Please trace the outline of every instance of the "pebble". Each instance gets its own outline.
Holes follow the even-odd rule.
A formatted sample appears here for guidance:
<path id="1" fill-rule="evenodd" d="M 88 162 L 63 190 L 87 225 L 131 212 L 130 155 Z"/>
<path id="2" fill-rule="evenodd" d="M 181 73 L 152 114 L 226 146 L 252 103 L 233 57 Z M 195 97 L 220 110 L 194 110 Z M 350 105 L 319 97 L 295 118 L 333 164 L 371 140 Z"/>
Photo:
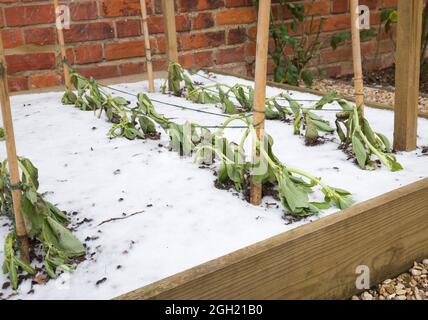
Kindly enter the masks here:
<path id="1" fill-rule="evenodd" d="M 416 269 L 412 269 L 411 272 L 413 276 L 419 276 L 423 273 L 421 271 Z"/>
<path id="2" fill-rule="evenodd" d="M 346 96 L 354 96 L 354 86 L 347 82 L 337 79 L 318 79 L 313 85 L 312 89 L 318 90 L 323 92 L 327 92 L 336 91 L 339 95 Z M 365 100 L 372 102 L 376 102 L 385 104 L 394 105 L 395 93 L 381 88 L 377 88 L 366 86 L 365 85 L 364 90 Z M 419 107 L 421 110 L 428 111 L 428 98 L 424 96 L 419 96 Z"/>
<path id="3" fill-rule="evenodd" d="M 373 298 L 373 297 L 370 293 L 366 292 L 365 291 L 362 295 L 362 299 L 365 300 L 372 300 Z"/>
<path id="4" fill-rule="evenodd" d="M 358 295 L 353 296 L 351 300 L 428 300 L 428 259 L 424 259 L 420 264 L 416 262 L 408 272 L 401 274 L 395 278 L 391 279 L 387 279 L 380 283 L 378 286 L 371 289 Z"/>
<path id="5" fill-rule="evenodd" d="M 395 294 L 400 295 L 404 295 L 408 292 L 405 290 L 401 289 L 395 292 L 397 293 Z"/>

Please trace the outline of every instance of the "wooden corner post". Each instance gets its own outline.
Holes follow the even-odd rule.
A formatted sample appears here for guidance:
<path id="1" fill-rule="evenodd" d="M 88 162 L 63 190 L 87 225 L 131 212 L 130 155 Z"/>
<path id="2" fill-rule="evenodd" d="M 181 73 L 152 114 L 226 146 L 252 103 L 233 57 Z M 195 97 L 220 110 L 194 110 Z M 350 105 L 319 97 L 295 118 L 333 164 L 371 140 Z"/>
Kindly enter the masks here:
<path id="1" fill-rule="evenodd" d="M 174 0 L 162 0 L 162 7 L 165 29 L 165 33 L 167 49 L 168 68 L 169 70 L 169 64 L 172 62 L 178 63 L 178 52 L 177 39 L 175 19 L 175 15 Z M 171 89 L 172 79 L 169 79 L 170 90 Z"/>
<path id="2" fill-rule="evenodd" d="M 8 87 L 6 63 L 2 38 L 0 34 L 0 91 L 1 107 L 3 122 L 5 137 L 7 158 L 9 170 L 14 215 L 16 231 L 17 236 L 19 241 L 21 256 L 24 261 L 28 263 L 30 261 L 29 252 L 29 242 L 27 236 L 25 224 L 22 214 L 21 207 L 21 203 L 22 193 L 20 189 L 20 183 L 21 185 L 16 149 L 15 139 L 12 118 Z"/>
<path id="3" fill-rule="evenodd" d="M 147 13 L 146 0 L 140 0 L 142 19 L 142 27 L 145 44 L 145 48 L 146 62 L 147 70 L 149 85 L 149 90 L 152 94 L 155 91 L 154 84 L 153 66 L 152 61 L 151 47 L 150 42 L 148 26 L 147 19 Z"/>
<path id="4" fill-rule="evenodd" d="M 269 38 L 269 27 L 271 4 L 271 0 L 260 0 L 259 3 L 258 15 L 256 55 L 255 80 L 255 93 L 253 110 L 254 114 L 253 119 L 253 124 L 255 127 L 258 141 L 263 141 L 264 137 L 265 119 L 265 114 L 266 106 L 265 102 L 266 98 L 267 62 Z M 250 202 L 255 205 L 260 205 L 262 201 L 262 185 L 252 179 L 251 183 Z M 258 149 L 254 148 L 253 162 L 256 163 L 260 155 Z M 260 147 L 264 147 L 262 143 Z"/>
<path id="5" fill-rule="evenodd" d="M 60 51 L 63 67 L 65 85 L 67 90 L 71 90 L 72 86 L 71 85 L 71 81 L 70 72 L 66 59 L 67 58 L 66 54 L 66 50 L 63 29 L 64 27 L 61 15 L 60 8 L 58 0 L 54 0 L 54 6 L 56 21 L 56 28 L 58 40 Z M 71 17 L 67 14 L 65 18 L 69 18 Z"/>
<path id="6" fill-rule="evenodd" d="M 394 149 L 401 151 L 412 151 L 416 149 L 417 145 L 417 131 L 418 109 L 420 70 L 420 56 L 422 25 L 423 0 L 398 0 L 397 46 L 396 59 L 395 108 Z"/>
<path id="7" fill-rule="evenodd" d="M 359 0 L 351 0 L 350 4 L 351 20 L 352 46 L 353 56 L 354 78 L 355 101 L 358 109 L 359 114 L 362 118 L 364 115 L 364 101 L 363 78 L 362 67 L 360 35 L 359 4 Z"/>

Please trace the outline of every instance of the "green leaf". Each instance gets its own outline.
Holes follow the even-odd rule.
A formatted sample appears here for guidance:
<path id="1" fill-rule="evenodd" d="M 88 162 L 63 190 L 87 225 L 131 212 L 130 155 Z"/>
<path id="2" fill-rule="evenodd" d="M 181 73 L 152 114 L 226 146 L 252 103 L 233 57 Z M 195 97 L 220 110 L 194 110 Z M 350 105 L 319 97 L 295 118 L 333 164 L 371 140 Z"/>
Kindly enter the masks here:
<path id="1" fill-rule="evenodd" d="M 330 92 L 323 96 L 314 106 L 315 109 L 320 109 L 326 105 L 327 104 L 329 104 L 337 100 L 338 97 L 336 92 Z"/>
<path id="2" fill-rule="evenodd" d="M 367 119 L 363 118 L 362 128 L 363 132 L 368 140 L 373 146 L 378 147 L 378 141 L 375 134 L 370 126 L 370 125 Z"/>
<path id="3" fill-rule="evenodd" d="M 377 132 L 376 134 L 381 140 L 384 146 L 386 152 L 391 152 L 391 144 L 389 140 L 386 136 L 382 134 Z"/>
<path id="4" fill-rule="evenodd" d="M 334 132 L 335 130 L 335 129 L 331 127 L 327 121 L 312 120 L 311 122 L 315 125 L 317 129 L 326 132 Z"/>
<path id="5" fill-rule="evenodd" d="M 357 161 L 359 165 L 363 170 L 364 168 L 365 170 L 368 157 L 366 150 L 363 144 L 359 138 L 358 138 L 355 133 L 352 137 L 352 145 L 353 151 L 357 159 Z"/>
<path id="6" fill-rule="evenodd" d="M 19 157 L 18 159 L 18 163 L 20 168 L 22 172 L 22 183 L 31 187 L 35 189 L 36 191 L 39 187 L 38 178 L 38 169 L 34 166 L 30 160 L 25 158 Z"/>
<path id="7" fill-rule="evenodd" d="M 306 125 L 305 140 L 307 145 L 314 145 L 317 141 L 319 137 L 317 127 L 314 123 L 314 120 L 311 120 L 309 116 L 306 116 Z"/>
<path id="8" fill-rule="evenodd" d="M 69 257 L 76 257 L 81 256 L 85 253 L 85 249 L 82 243 L 66 228 L 55 220 L 50 217 L 47 217 L 43 226 L 43 230 L 42 232 L 44 241 L 50 243 L 56 248 L 61 251 L 65 252 Z"/>
<path id="9" fill-rule="evenodd" d="M 301 72 L 301 77 L 303 81 L 307 87 L 312 87 L 313 83 L 313 73 L 309 70 L 306 69 Z"/>
<path id="10" fill-rule="evenodd" d="M 305 208 L 309 208 L 309 204 L 308 195 L 304 191 L 296 186 L 291 180 L 285 170 L 279 184 L 279 191 L 281 198 L 281 200 L 286 202 L 292 212 L 296 212 L 297 209 Z"/>

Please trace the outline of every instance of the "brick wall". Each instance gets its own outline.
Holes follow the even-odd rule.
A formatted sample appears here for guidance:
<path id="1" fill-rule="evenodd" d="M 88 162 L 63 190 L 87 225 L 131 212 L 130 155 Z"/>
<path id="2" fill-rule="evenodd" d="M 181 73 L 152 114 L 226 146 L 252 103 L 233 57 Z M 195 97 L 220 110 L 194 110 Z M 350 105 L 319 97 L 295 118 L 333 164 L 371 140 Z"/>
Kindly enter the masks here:
<path id="1" fill-rule="evenodd" d="M 139 0 L 68 0 L 61 3 L 70 5 L 72 22 L 70 30 L 65 30 L 68 60 L 82 73 L 99 79 L 123 76 L 145 72 L 144 55 L 144 43 L 141 36 Z M 252 72 L 254 65 L 256 26 L 256 11 L 251 0 L 176 0 L 176 20 L 180 59 L 181 64 L 186 67 L 205 67 L 214 66 L 239 73 L 247 74 Z M 58 85 L 63 81 L 60 70 L 61 62 L 58 50 L 54 22 L 54 13 L 52 0 L 0 0 L 0 24 L 7 55 L 9 83 L 12 92 Z M 348 0 L 299 0 L 305 3 L 307 13 L 317 15 L 317 19 L 325 19 L 322 36 L 328 40 L 334 33 L 349 29 Z M 155 71 L 165 69 L 165 40 L 163 29 L 160 0 L 147 0 L 149 23 Z M 322 66 L 329 76 L 352 73 L 351 49 L 348 42 L 333 52 L 327 45 L 322 50 L 321 55 L 312 62 L 314 66 Z M 366 69 L 375 66 L 374 55 L 379 50 L 381 66 L 387 66 L 393 62 L 393 44 L 387 37 L 383 36 L 378 49 L 375 40 L 364 41 L 363 48 Z M 361 4 L 367 4 L 372 10 L 372 23 L 379 22 L 379 7 L 393 5 L 397 0 L 361 0 Z"/>

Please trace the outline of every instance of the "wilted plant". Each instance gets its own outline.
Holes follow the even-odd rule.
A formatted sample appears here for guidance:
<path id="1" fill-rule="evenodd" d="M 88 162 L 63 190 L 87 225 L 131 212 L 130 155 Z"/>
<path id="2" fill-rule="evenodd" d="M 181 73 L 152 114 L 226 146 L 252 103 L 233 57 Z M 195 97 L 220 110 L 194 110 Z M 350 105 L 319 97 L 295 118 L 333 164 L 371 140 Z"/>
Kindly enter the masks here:
<path id="1" fill-rule="evenodd" d="M 321 132 L 331 133 L 336 131 L 341 141 L 340 148 L 350 152 L 355 156 L 359 165 L 362 169 L 375 168 L 375 162 L 371 160 L 371 155 L 375 155 L 379 161 L 393 171 L 401 170 L 402 168 L 392 153 L 390 141 L 384 135 L 373 131 L 367 119 L 359 117 L 358 122 L 353 120 L 353 114 L 358 112 L 358 108 L 345 100 L 337 96 L 337 93 L 333 92 L 327 94 L 312 106 L 306 107 L 286 94 L 282 93 L 266 99 L 266 119 L 286 119 L 287 115 L 293 117 L 294 134 L 300 135 L 303 129 L 306 145 L 314 145 L 318 143 Z M 233 110 L 232 114 L 238 112 L 248 112 L 252 110 L 254 96 L 253 87 L 237 84 L 232 87 L 227 85 L 218 83 L 214 85 L 199 86 L 192 82 L 193 91 L 182 90 L 187 98 L 197 103 L 222 103 L 224 113 L 231 114 L 226 110 Z M 328 122 L 314 112 L 322 109 L 326 105 L 334 102 L 338 103 L 344 111 L 337 113 L 336 128 L 332 127 Z M 209 98 L 201 99 L 194 99 L 203 95 Z M 233 105 L 235 109 L 224 107 L 229 104 Z M 238 107 L 234 106 L 234 101 L 238 102 Z M 180 73 L 186 73 L 181 67 Z M 287 101 L 288 105 L 284 105 L 282 101 Z"/>
<path id="2" fill-rule="evenodd" d="M 289 168 L 282 164 L 273 152 L 273 138 L 266 134 L 266 139 L 262 142 L 258 141 L 255 129 L 248 118 L 236 117 L 230 119 L 230 122 L 238 119 L 244 122 L 248 128 L 245 132 L 239 144 L 225 141 L 211 145 L 202 145 L 197 149 L 196 158 L 199 162 L 204 162 L 206 152 L 213 152 L 220 161 L 217 176 L 217 182 L 223 184 L 228 181 L 232 182 L 237 190 L 241 190 L 248 187 L 249 176 L 251 176 L 259 183 L 263 185 L 267 184 L 276 185 L 278 196 L 284 208 L 295 215 L 302 216 L 306 216 L 315 214 L 322 210 L 330 208 L 333 204 L 342 209 L 349 207 L 354 202 L 349 192 L 341 189 L 331 187 L 323 183 L 320 178 L 316 178 L 305 172 L 298 170 Z M 252 138 L 255 145 L 259 152 L 260 157 L 254 164 L 245 160 L 245 152 L 244 148 L 245 142 L 248 138 Z M 324 200 L 320 202 L 309 201 L 309 196 L 317 185 L 324 194 Z M 218 142 L 224 129 L 220 129 L 215 135 Z"/>
<path id="3" fill-rule="evenodd" d="M 256 145 L 262 155 L 256 165 L 246 161 L 244 146 L 245 141 L 250 137 L 255 138 L 255 130 L 250 118 L 244 114 L 233 115 L 214 132 L 202 126 L 192 122 L 181 124 L 176 123 L 156 112 L 152 102 L 146 94 L 137 94 L 137 107 L 131 109 L 127 106 L 122 105 L 118 107 L 117 113 L 130 113 L 134 116 L 145 117 L 146 121 L 151 121 L 162 127 L 169 136 L 172 150 L 186 156 L 194 154 L 197 161 L 206 164 L 212 164 L 215 158 L 220 160 L 217 176 L 217 184 L 221 185 L 230 181 L 236 190 L 241 191 L 248 188 L 249 175 L 255 176 L 262 184 L 268 183 L 277 184 L 279 197 L 284 207 L 293 214 L 305 216 L 317 213 L 322 209 L 329 208 L 333 202 L 341 209 L 350 206 L 353 202 L 349 192 L 327 186 L 321 180 L 301 171 L 289 169 L 282 165 L 272 152 L 273 139 L 269 136 L 266 149 L 255 139 Z M 233 94 L 243 110 L 252 110 L 252 88 L 243 86 L 218 86 L 217 89 L 225 89 L 221 94 L 208 92 L 206 88 L 200 92 L 178 64 L 174 64 L 173 72 L 179 72 L 178 76 L 170 75 L 173 80 L 181 79 L 175 89 L 177 93 L 183 94 L 183 89 L 179 87 L 184 80 L 186 93 L 189 98 L 201 103 L 221 101 L 221 95 L 225 101 L 229 94 Z M 240 120 L 244 122 L 246 130 L 239 145 L 224 138 L 224 131 L 234 120 Z M 309 202 L 309 196 L 315 186 L 320 186 L 326 198 L 321 202 Z M 129 122 L 125 122 L 120 126 L 127 126 Z M 284 111 L 277 106 L 278 110 Z"/>
<path id="4" fill-rule="evenodd" d="M 55 278 L 59 271 L 72 271 L 75 266 L 74 259 L 85 254 L 85 249 L 82 243 L 68 230 L 66 226 L 69 222 L 67 216 L 51 203 L 43 199 L 42 195 L 37 192 L 39 186 L 38 177 L 38 171 L 31 162 L 31 161 L 25 158 L 18 158 L 18 163 L 22 173 L 21 186 L 12 186 L 9 177 L 6 160 L 2 162 L 0 169 L 0 213 L 13 219 L 11 190 L 18 187 L 22 190 L 22 211 L 26 227 L 27 235 L 41 244 L 44 252 L 44 266 L 45 270 L 51 278 Z M 17 236 L 13 230 L 7 237 L 4 245 L 5 259 L 3 266 L 3 272 L 8 274 L 14 289 L 18 288 L 18 274 L 21 270 L 33 276 L 36 272 L 33 267 L 16 257 L 15 253 L 17 250 Z"/>
<path id="5" fill-rule="evenodd" d="M 77 95 L 71 91 L 66 91 L 62 99 L 63 104 L 72 104 L 84 111 L 90 110 L 96 113 L 98 109 L 98 118 L 104 112 L 107 118 L 113 125 L 109 132 L 110 138 L 120 137 L 124 137 L 130 140 L 148 138 L 158 139 L 159 135 L 157 132 L 153 121 L 136 109 L 129 108 L 129 101 L 121 97 L 114 97 L 100 86 L 96 80 L 92 79 L 88 79 L 82 76 L 73 70 L 71 74 L 73 84 L 77 90 Z"/>

